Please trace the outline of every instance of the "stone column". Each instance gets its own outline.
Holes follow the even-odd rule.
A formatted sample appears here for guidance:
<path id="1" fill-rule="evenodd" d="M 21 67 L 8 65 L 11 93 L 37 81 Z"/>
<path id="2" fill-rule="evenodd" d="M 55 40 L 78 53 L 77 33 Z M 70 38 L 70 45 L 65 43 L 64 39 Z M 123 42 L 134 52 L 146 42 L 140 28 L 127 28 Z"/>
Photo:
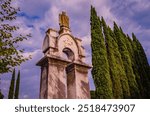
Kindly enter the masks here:
<path id="1" fill-rule="evenodd" d="M 66 97 L 66 79 L 65 68 L 68 62 L 63 61 L 61 60 L 51 59 L 49 58 L 48 74 L 48 99 L 65 99 Z"/>
<path id="2" fill-rule="evenodd" d="M 86 99 L 90 98 L 90 91 L 88 77 L 88 69 L 91 68 L 91 67 L 85 64 L 71 63 L 73 64 L 68 65 L 66 69 L 67 79 L 67 98 L 70 99 Z"/>
<path id="3" fill-rule="evenodd" d="M 39 61 L 37 65 L 41 66 L 41 76 L 40 93 L 40 98 L 45 99 L 65 99 L 67 96 L 66 90 L 67 92 L 66 83 L 66 74 L 65 69 L 67 65 L 70 62 L 57 58 L 50 57 L 47 57 L 43 58 L 40 62 Z"/>
<path id="4" fill-rule="evenodd" d="M 48 66 L 46 64 L 42 66 L 41 69 L 41 74 L 40 87 L 40 98 L 43 99 L 47 99 L 47 96 L 48 92 L 47 94 L 48 87 L 48 83 L 47 85 L 48 80 L 47 76 L 48 78 Z"/>
<path id="5" fill-rule="evenodd" d="M 67 82 L 67 98 L 70 99 L 76 99 L 76 78 L 75 69 L 75 65 L 72 63 L 66 67 Z"/>

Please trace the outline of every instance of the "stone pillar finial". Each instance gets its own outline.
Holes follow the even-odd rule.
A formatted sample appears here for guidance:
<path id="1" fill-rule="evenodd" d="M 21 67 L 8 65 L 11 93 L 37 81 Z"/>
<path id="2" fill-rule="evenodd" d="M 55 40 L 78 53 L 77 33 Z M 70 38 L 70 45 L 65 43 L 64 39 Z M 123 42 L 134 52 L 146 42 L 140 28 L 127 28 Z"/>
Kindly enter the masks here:
<path id="1" fill-rule="evenodd" d="M 69 18 L 66 14 L 66 12 L 62 11 L 62 14 L 59 14 L 59 22 L 60 28 L 63 27 L 69 28 Z"/>
<path id="2" fill-rule="evenodd" d="M 69 22 L 69 18 L 66 14 L 66 12 L 62 11 L 61 15 L 60 13 L 59 16 L 59 23 L 60 27 L 59 34 L 66 33 L 70 33 L 71 31 L 70 32 Z"/>

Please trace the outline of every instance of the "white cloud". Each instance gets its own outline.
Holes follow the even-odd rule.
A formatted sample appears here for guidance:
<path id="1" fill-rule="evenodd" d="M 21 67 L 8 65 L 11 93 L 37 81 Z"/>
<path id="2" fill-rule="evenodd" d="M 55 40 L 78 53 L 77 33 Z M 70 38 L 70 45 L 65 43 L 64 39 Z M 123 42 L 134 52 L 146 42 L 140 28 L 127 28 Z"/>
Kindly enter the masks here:
<path id="1" fill-rule="evenodd" d="M 111 5 L 109 1 L 110 0 L 93 0 L 91 1 L 93 6 L 95 7 L 98 14 L 98 16 L 101 16 L 99 17 L 103 16 L 105 19 L 108 25 L 111 27 L 113 26 L 113 21 L 118 22 L 116 23 L 120 23 L 120 19 L 119 21 L 116 17 L 111 11 L 112 6 Z"/>
<path id="2" fill-rule="evenodd" d="M 58 23 L 59 25 L 58 20 L 58 15 L 60 12 L 59 13 L 59 8 L 55 6 L 53 6 L 45 13 L 43 23 L 40 24 L 42 24 L 41 27 L 43 25 L 45 27 L 50 28 L 46 26 L 51 26 L 51 28 L 55 28 L 58 27 Z"/>
<path id="3" fill-rule="evenodd" d="M 36 49 L 36 50 L 31 52 L 27 52 L 23 53 L 24 58 L 25 57 L 27 57 L 31 56 L 33 58 L 39 56 L 36 54 L 42 53 L 42 50 L 40 49 Z"/>
<path id="4" fill-rule="evenodd" d="M 82 42 L 83 46 L 90 46 L 91 40 L 91 39 L 90 35 L 85 35 L 87 36 L 80 37 L 82 38 Z"/>
<path id="5" fill-rule="evenodd" d="M 47 9 L 49 6 L 50 8 L 51 2 L 50 0 L 43 0 L 45 1 L 41 0 L 18 0 L 16 1 L 18 5 L 21 9 L 21 11 L 22 11 L 28 14 L 29 16 L 33 16 L 38 15 L 42 16 L 43 11 Z"/>
<path id="6" fill-rule="evenodd" d="M 133 0 L 133 1 L 137 3 L 134 5 L 134 10 L 137 12 L 146 11 L 144 10 L 149 10 L 150 8 L 150 4 L 149 0 Z M 128 2 L 131 1 L 131 0 L 128 0 Z"/>
<path id="7" fill-rule="evenodd" d="M 28 27 L 27 26 L 25 22 L 25 18 L 23 17 L 18 17 L 20 18 L 16 18 L 18 19 L 14 21 L 13 24 L 19 26 L 19 31 L 18 29 L 17 33 L 20 34 L 26 35 L 32 32 L 32 28 Z"/>

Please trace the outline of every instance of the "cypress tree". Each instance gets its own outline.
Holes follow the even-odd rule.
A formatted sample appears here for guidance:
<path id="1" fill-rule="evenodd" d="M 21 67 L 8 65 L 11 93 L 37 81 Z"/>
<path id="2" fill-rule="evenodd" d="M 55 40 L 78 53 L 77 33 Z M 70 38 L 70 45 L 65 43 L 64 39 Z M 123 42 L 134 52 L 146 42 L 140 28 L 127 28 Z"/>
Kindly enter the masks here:
<path id="1" fill-rule="evenodd" d="M 137 83 L 135 77 L 132 67 L 131 59 L 130 58 L 126 43 L 127 43 L 127 42 L 124 36 L 121 32 L 121 31 L 118 27 L 116 23 L 114 23 L 114 33 L 116 37 L 117 42 L 119 49 L 122 59 L 123 63 L 127 78 L 128 78 L 128 82 L 130 90 L 131 98 L 139 98 L 140 96 L 140 95 Z"/>
<path id="2" fill-rule="evenodd" d="M 132 35 L 133 40 L 127 35 L 124 33 L 122 29 L 118 27 L 116 23 L 114 23 L 114 30 L 112 31 L 106 24 L 104 19 L 100 20 L 96 13 L 95 8 L 91 7 L 91 35 L 92 41 L 91 39 L 92 55 L 92 62 L 93 66 L 92 73 L 96 88 L 96 91 L 91 93 L 92 98 L 146 98 L 150 98 L 150 68 L 146 55 L 142 46 L 133 33 Z"/>
<path id="3" fill-rule="evenodd" d="M 14 95 L 14 91 L 15 81 L 15 70 L 14 68 L 13 72 L 10 86 L 9 90 L 8 99 L 13 99 Z"/>
<path id="4" fill-rule="evenodd" d="M 134 47 L 132 39 L 127 35 L 128 36 L 125 36 L 127 48 L 129 53 L 132 65 L 132 68 L 135 75 L 136 81 L 137 82 L 140 93 L 140 98 L 143 98 L 143 93 L 144 95 L 143 90 L 143 85 L 142 87 L 140 76 L 138 72 L 138 66 L 137 68 L 138 65 L 136 63 L 136 59 L 135 61 L 136 55 L 134 55 Z"/>
<path id="5" fill-rule="evenodd" d="M 20 80 L 20 70 L 19 70 L 16 82 L 16 85 L 14 98 L 17 99 L 19 98 L 19 92 Z"/>
<path id="6" fill-rule="evenodd" d="M 104 99 L 113 98 L 112 89 L 112 85 L 109 70 L 109 66 L 107 58 L 107 53 L 104 38 L 102 32 L 102 26 L 99 17 L 98 18 L 96 11 L 94 10 L 96 9 L 91 6 L 91 38 L 92 56 L 92 63 L 93 67 L 92 70 L 92 74 L 96 88 L 95 95 L 96 98 L 100 98 Z"/>
<path id="7" fill-rule="evenodd" d="M 128 77 L 127 79 L 126 75 L 123 63 L 120 52 L 119 53 L 119 48 L 117 43 L 116 40 L 115 36 L 113 32 L 109 27 L 108 30 L 109 28 L 109 33 L 110 35 L 113 39 L 113 43 L 112 43 L 114 47 L 113 46 L 114 54 L 116 61 L 117 75 L 120 79 L 122 87 L 123 94 L 123 98 L 130 98 L 130 92 L 128 82 Z"/>
<path id="8" fill-rule="evenodd" d="M 107 48 L 107 53 L 109 65 L 110 74 L 112 82 L 113 97 L 116 98 L 123 98 L 123 94 L 121 82 L 121 81 L 119 76 L 121 72 L 120 68 L 121 70 L 122 68 L 118 66 L 120 64 L 117 64 L 117 60 L 119 60 L 115 58 L 115 54 L 116 56 L 115 52 L 119 53 L 115 50 L 117 50 L 115 47 L 117 46 L 115 45 L 116 43 L 113 39 L 109 34 L 109 30 L 106 24 L 104 19 L 103 18 L 102 16 L 103 33 L 104 31 L 105 40 Z"/>
<path id="9" fill-rule="evenodd" d="M 96 99 L 95 95 L 95 91 L 93 90 L 90 91 L 91 99 Z"/>
<path id="10" fill-rule="evenodd" d="M 0 99 L 3 99 L 4 97 L 4 96 L 0 91 Z"/>
<path id="11" fill-rule="evenodd" d="M 144 96 L 143 94 L 143 98 L 150 98 L 150 90 L 149 92 L 150 88 L 150 78 L 149 80 L 150 76 L 149 71 L 149 66 L 148 61 L 146 55 L 142 46 L 134 34 L 132 32 L 132 34 L 134 49 L 135 60 L 139 75 L 140 75 L 140 80 L 143 87 L 143 91 L 142 89 Z"/>
<path id="12" fill-rule="evenodd" d="M 138 40 L 134 34 L 135 33 L 132 33 L 133 41 L 136 43 L 137 49 L 139 53 L 143 64 L 143 68 L 145 69 L 145 72 L 149 80 L 150 80 L 150 75 L 149 68 L 149 64 L 144 50 L 141 44 Z"/>

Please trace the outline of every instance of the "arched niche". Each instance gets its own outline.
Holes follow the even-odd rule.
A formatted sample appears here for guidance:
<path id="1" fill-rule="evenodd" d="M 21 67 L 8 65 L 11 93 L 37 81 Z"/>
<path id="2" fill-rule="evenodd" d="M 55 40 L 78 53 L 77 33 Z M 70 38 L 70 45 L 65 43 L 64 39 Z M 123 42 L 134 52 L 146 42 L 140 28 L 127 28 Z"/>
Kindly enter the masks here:
<path id="1" fill-rule="evenodd" d="M 75 58 L 74 55 L 73 51 L 72 50 L 68 48 L 64 48 L 62 52 L 64 53 L 63 58 L 65 59 L 73 62 Z"/>
<path id="2" fill-rule="evenodd" d="M 79 50 L 77 45 L 73 37 L 68 34 L 65 34 L 61 35 L 58 39 L 58 46 L 59 56 L 63 58 L 64 57 L 64 53 L 69 56 L 67 56 L 68 58 L 68 60 L 75 61 L 77 61 L 79 58 Z"/>

